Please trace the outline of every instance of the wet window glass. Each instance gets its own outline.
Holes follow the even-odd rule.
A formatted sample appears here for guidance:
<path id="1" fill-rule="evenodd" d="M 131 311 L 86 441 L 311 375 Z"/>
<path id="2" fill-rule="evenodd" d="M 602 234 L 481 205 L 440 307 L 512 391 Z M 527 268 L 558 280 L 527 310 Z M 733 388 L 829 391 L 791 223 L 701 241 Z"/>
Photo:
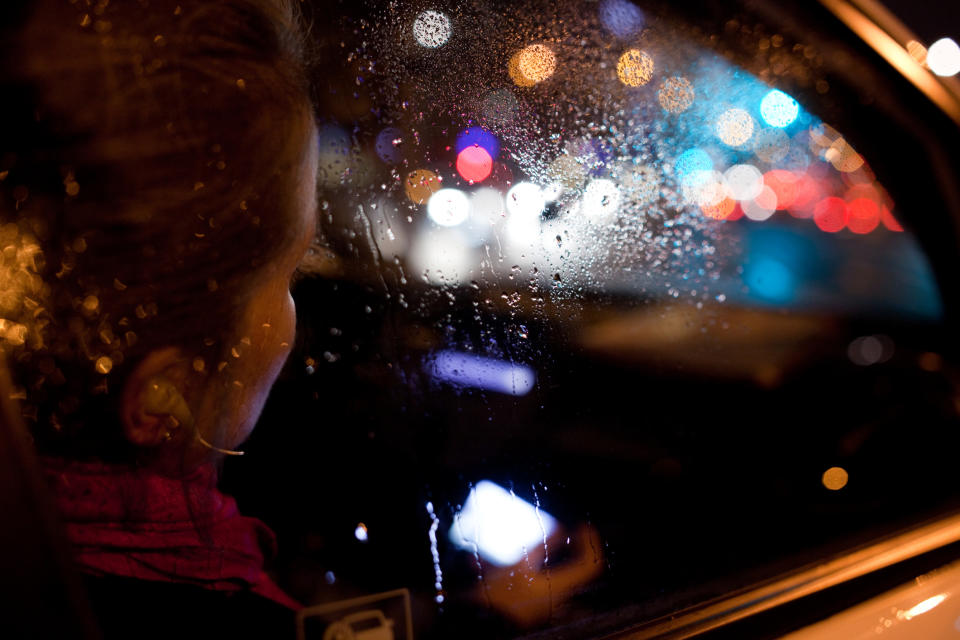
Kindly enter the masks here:
<path id="1" fill-rule="evenodd" d="M 317 72 L 320 237 L 297 282 L 298 344 L 242 463 L 227 462 L 240 504 L 278 529 L 281 581 L 306 604 L 321 605 L 406 588 L 417 637 L 514 637 L 537 632 L 583 638 L 666 615 L 811 562 L 936 512 L 952 499 L 946 483 L 956 440 L 952 383 L 939 348 L 944 304 L 927 255 L 905 221 L 916 214 L 901 176 L 878 172 L 859 142 L 882 134 L 824 120 L 841 81 L 830 74 L 829 53 L 752 15 L 716 11 L 707 30 L 657 4 L 605 0 L 573 3 L 396 3 L 334 10 L 314 26 L 323 62 Z M 865 104 L 839 106 L 850 122 Z M 357 618 L 355 629 L 375 629 L 378 620 Z"/>

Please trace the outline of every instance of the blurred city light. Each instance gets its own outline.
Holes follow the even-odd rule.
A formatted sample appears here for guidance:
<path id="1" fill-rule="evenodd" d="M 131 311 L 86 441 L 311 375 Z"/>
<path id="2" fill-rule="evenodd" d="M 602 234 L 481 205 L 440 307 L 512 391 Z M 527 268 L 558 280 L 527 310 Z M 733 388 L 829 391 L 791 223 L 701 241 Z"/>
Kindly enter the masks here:
<path id="1" fill-rule="evenodd" d="M 552 76 L 556 67 L 556 58 L 552 50 L 544 44 L 534 44 L 528 46 L 517 53 L 509 61 L 508 70 L 511 77 L 518 86 L 529 87 L 541 82 Z"/>
<path id="2" fill-rule="evenodd" d="M 471 491 L 463 507 L 454 517 L 454 522 L 449 531 L 449 539 L 459 548 L 477 553 L 487 561 L 499 566 L 509 566 L 521 562 L 531 548 L 545 545 L 547 539 L 558 526 L 554 517 L 518 497 L 513 493 L 488 480 L 481 480 Z"/>
<path id="3" fill-rule="evenodd" d="M 452 350 L 439 351 L 427 361 L 426 371 L 436 380 L 456 386 L 481 389 L 516 396 L 523 396 L 533 389 L 537 376 L 529 366 Z"/>
<path id="4" fill-rule="evenodd" d="M 722 142 L 731 147 L 738 147 L 744 145 L 753 136 L 754 126 L 753 118 L 745 110 L 738 108 L 732 108 L 723 112 L 716 121 L 716 133 Z"/>
<path id="5" fill-rule="evenodd" d="M 750 200 L 759 196 L 764 185 L 762 173 L 755 166 L 746 164 L 739 164 L 731 167 L 723 173 L 723 181 L 729 190 L 732 197 L 737 200 Z"/>
<path id="6" fill-rule="evenodd" d="M 464 179 L 468 180 L 471 184 L 481 182 L 491 175 L 493 165 L 493 161 L 489 153 L 485 148 L 478 146 L 464 148 L 457 156 L 456 167 L 458 172 Z"/>
<path id="7" fill-rule="evenodd" d="M 823 486 L 832 491 L 837 491 L 845 487 L 848 481 L 848 472 L 844 469 L 840 467 L 831 467 L 824 472 L 821 479 Z"/>
<path id="8" fill-rule="evenodd" d="M 685 77 L 679 76 L 668 78 L 663 81 L 657 94 L 658 101 L 664 110 L 673 113 L 680 113 L 686 110 L 693 104 L 695 97 L 695 91 L 692 85 Z"/>
<path id="9" fill-rule="evenodd" d="M 403 134 L 400 129 L 393 127 L 387 127 L 379 132 L 375 141 L 375 150 L 380 159 L 389 164 L 397 164 L 403 159 L 399 147 L 403 140 Z"/>
<path id="10" fill-rule="evenodd" d="M 713 161 L 706 152 L 699 148 L 692 148 L 685 151 L 679 156 L 674 165 L 674 170 L 678 179 L 682 179 L 685 175 L 697 171 L 713 170 Z"/>
<path id="11" fill-rule="evenodd" d="M 930 69 L 936 74 L 940 76 L 952 76 L 960 73 L 960 47 L 955 41 L 950 38 L 942 38 L 931 45 L 927 51 L 926 62 Z"/>
<path id="12" fill-rule="evenodd" d="M 787 127 L 795 121 L 799 113 L 799 104 L 789 95 L 779 90 L 774 89 L 767 93 L 761 101 L 760 112 L 762 118 L 768 125 L 779 128 Z"/>
<path id="13" fill-rule="evenodd" d="M 637 6 L 627 0 L 601 0 L 598 9 L 598 16 L 602 25 L 615 36 L 622 39 L 626 39 L 642 30 L 645 22 L 643 13 Z"/>
<path id="14" fill-rule="evenodd" d="M 413 28 L 413 35 L 418 44 L 426 48 L 438 48 L 448 41 L 452 32 L 450 20 L 444 14 L 434 10 L 428 10 L 420 13 L 414 21 Z"/>
<path id="15" fill-rule="evenodd" d="M 430 219 L 439 225 L 448 227 L 459 225 L 467 219 L 470 211 L 470 203 L 466 194 L 462 191 L 452 188 L 443 188 L 432 194 L 427 204 L 427 212 Z"/>
<path id="16" fill-rule="evenodd" d="M 620 190 L 613 181 L 606 179 L 594 179 L 589 182 L 582 197 L 582 212 L 588 217 L 597 222 L 602 222 L 611 220 L 619 207 L 621 198 Z"/>
<path id="17" fill-rule="evenodd" d="M 617 74 L 620 81 L 625 85 L 632 87 L 638 87 L 647 84 L 652 78 L 654 67 L 654 61 L 647 53 L 636 49 L 629 49 L 620 56 L 617 66 Z"/>
<path id="18" fill-rule="evenodd" d="M 434 172 L 424 169 L 418 169 L 408 174 L 404 185 L 406 194 L 409 200 L 415 204 L 424 204 L 429 200 L 432 194 L 441 188 L 440 179 Z"/>
<path id="19" fill-rule="evenodd" d="M 361 522 L 357 524 L 354 534 L 356 539 L 361 542 L 368 542 L 368 530 L 365 524 Z"/>
<path id="20" fill-rule="evenodd" d="M 533 217 L 538 216 L 544 209 L 546 205 L 546 201 L 540 187 L 532 183 L 523 181 L 516 184 L 506 193 L 506 209 L 513 216 Z"/>
<path id="21" fill-rule="evenodd" d="M 910 620 L 915 617 L 928 612 L 943 602 L 947 598 L 947 594 L 940 594 L 924 600 L 908 610 L 904 612 L 898 612 L 897 617 L 906 620 Z"/>

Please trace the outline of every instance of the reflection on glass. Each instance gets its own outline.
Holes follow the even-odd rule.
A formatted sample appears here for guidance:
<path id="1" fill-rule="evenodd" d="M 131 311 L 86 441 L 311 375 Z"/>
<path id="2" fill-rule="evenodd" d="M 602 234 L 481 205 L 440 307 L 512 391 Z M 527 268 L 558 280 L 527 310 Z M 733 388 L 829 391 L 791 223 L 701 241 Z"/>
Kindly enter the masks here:
<path id="1" fill-rule="evenodd" d="M 460 548 L 478 552 L 485 560 L 500 566 L 514 565 L 522 560 L 529 549 L 536 545 L 543 546 L 556 527 L 556 520 L 550 515 L 518 497 L 513 493 L 488 480 L 482 480 L 474 487 L 462 509 L 454 516 L 454 522 L 449 531 L 450 540 Z"/>

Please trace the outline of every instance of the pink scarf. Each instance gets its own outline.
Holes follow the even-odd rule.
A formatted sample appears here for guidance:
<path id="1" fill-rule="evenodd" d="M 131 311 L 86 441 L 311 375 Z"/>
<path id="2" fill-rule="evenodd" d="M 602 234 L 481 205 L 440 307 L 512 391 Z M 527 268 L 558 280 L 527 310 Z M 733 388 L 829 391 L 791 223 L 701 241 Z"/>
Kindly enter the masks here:
<path id="1" fill-rule="evenodd" d="M 298 609 L 302 606 L 282 591 L 263 570 L 265 550 L 271 557 L 277 549 L 274 534 L 262 521 L 240 515 L 234 499 L 219 492 L 216 487 L 216 473 L 212 465 L 202 466 L 185 478 L 170 478 L 140 469 L 96 463 L 79 463 L 45 459 L 44 471 L 55 495 L 80 570 L 91 574 L 193 584 L 211 590 L 232 591 L 246 589 L 292 609 Z"/>

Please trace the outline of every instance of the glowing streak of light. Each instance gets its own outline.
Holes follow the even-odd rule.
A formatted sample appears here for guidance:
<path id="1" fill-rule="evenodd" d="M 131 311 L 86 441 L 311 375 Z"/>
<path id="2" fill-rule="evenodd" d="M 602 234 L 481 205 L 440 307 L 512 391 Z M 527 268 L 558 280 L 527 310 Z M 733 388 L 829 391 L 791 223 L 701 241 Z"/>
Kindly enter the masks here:
<path id="1" fill-rule="evenodd" d="M 647 53 L 636 49 L 629 49 L 622 54 L 619 59 L 617 65 L 617 74 L 620 81 L 625 85 L 632 87 L 638 87 L 646 84 L 652 79 L 654 68 L 654 61 Z"/>
<path id="2" fill-rule="evenodd" d="M 426 364 L 426 371 L 436 380 L 460 387 L 475 388 L 515 396 L 523 396 L 531 391 L 536 381 L 536 374 L 530 366 L 480 356 L 470 353 L 448 350 L 438 352 Z"/>
<path id="3" fill-rule="evenodd" d="M 432 502 L 426 502 L 426 509 L 431 520 L 431 525 L 428 534 L 435 576 L 435 582 L 434 587 L 436 591 L 435 600 L 438 603 L 443 603 L 444 599 L 443 590 L 443 578 L 438 547 L 437 537 L 436 533 L 440 525 L 439 519 L 435 512 Z"/>
<path id="4" fill-rule="evenodd" d="M 910 620 L 915 617 L 928 612 L 939 605 L 947 598 L 947 594 L 938 594 L 919 603 L 901 614 L 904 620 Z"/>

